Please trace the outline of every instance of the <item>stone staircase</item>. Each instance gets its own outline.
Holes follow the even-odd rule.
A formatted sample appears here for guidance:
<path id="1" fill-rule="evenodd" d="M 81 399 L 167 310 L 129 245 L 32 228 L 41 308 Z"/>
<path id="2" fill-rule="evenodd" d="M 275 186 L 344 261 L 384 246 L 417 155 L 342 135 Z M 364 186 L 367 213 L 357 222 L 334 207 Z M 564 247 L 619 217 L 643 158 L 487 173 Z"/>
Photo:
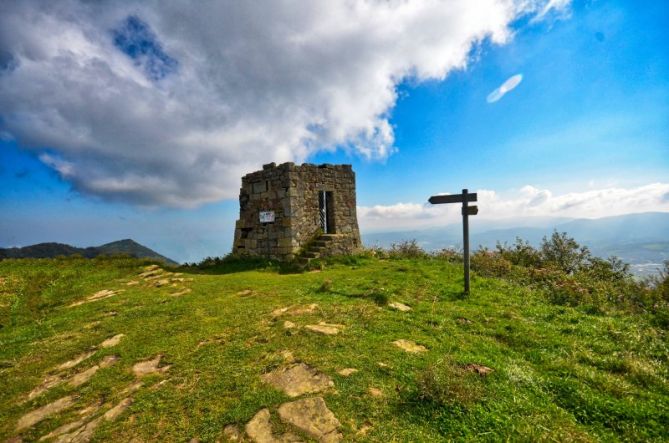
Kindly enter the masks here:
<path id="1" fill-rule="evenodd" d="M 297 262 L 300 266 L 305 267 L 312 261 L 322 257 L 324 251 L 328 249 L 331 245 L 331 242 L 337 238 L 337 234 L 322 234 L 317 238 L 301 253 L 297 259 Z"/>

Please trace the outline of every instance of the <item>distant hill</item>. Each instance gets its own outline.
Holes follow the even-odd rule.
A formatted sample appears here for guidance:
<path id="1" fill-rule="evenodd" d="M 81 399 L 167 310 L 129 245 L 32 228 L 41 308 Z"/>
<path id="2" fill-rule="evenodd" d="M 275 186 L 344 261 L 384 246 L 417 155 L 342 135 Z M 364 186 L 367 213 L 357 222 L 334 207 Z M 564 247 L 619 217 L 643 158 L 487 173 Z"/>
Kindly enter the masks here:
<path id="1" fill-rule="evenodd" d="M 595 255 L 602 257 L 617 256 L 633 266 L 636 273 L 643 274 L 654 272 L 660 267 L 663 261 L 669 259 L 669 213 L 652 212 L 632 214 L 594 219 L 579 219 L 566 221 L 562 219 L 547 220 L 530 226 L 524 225 L 524 220 L 517 220 L 518 226 L 510 226 L 508 221 L 504 222 L 506 226 L 495 229 L 495 222 L 485 221 L 477 222 L 476 217 L 470 218 L 471 246 L 475 248 L 479 246 L 493 248 L 498 243 L 513 243 L 517 236 L 537 246 L 544 236 L 549 236 L 554 230 L 565 232 L 580 243 L 588 246 Z M 436 250 L 448 247 L 461 248 L 462 240 L 462 229 L 460 224 L 451 224 L 443 227 L 412 231 L 371 233 L 362 236 L 366 246 L 389 246 L 392 242 L 414 239 L 426 250 Z"/>
<path id="2" fill-rule="evenodd" d="M 80 248 L 65 244 L 57 243 L 42 243 L 24 247 L 16 248 L 0 248 L 0 259 L 7 258 L 51 258 L 59 256 L 63 256 L 80 255 L 87 258 L 91 258 L 103 255 L 116 255 L 121 254 L 128 255 L 139 258 L 149 258 L 159 260 L 169 264 L 177 264 L 176 262 L 138 243 L 131 239 L 125 239 L 94 247 Z"/>

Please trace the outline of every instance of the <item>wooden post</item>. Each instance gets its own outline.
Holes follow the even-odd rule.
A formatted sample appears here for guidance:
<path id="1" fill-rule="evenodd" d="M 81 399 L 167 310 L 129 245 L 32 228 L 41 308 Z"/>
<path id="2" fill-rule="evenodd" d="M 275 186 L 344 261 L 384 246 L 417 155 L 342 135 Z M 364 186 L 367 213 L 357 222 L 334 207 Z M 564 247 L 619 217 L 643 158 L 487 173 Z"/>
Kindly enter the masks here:
<path id="1" fill-rule="evenodd" d="M 469 206 L 470 201 L 477 202 L 477 193 L 468 193 L 468 189 L 463 189 L 462 194 L 452 195 L 439 195 L 433 196 L 428 199 L 429 203 L 434 204 L 439 204 L 462 203 L 463 235 L 463 250 L 464 272 L 464 292 L 467 296 L 470 292 L 470 261 L 469 238 L 469 230 L 468 219 L 469 215 L 477 215 L 478 209 L 477 205 Z"/>
<path id="2" fill-rule="evenodd" d="M 470 291 L 470 262 L 469 239 L 469 233 L 468 218 L 469 214 L 468 203 L 468 189 L 462 189 L 463 201 L 462 206 L 463 228 L 463 239 L 464 283 L 464 291 L 465 295 L 469 295 Z"/>

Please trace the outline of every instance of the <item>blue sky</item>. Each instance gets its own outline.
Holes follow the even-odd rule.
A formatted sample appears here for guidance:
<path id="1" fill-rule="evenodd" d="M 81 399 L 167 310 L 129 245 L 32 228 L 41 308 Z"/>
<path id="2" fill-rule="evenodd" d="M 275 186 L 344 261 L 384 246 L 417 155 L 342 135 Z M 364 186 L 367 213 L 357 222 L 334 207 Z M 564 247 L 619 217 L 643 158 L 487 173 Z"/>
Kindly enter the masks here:
<path id="1" fill-rule="evenodd" d="M 449 213 L 431 214 L 423 202 L 436 192 L 454 192 L 464 188 L 487 191 L 490 203 L 489 219 L 519 216 L 579 216 L 579 211 L 562 213 L 555 208 L 568 208 L 572 199 L 599 199 L 591 206 L 584 206 L 582 216 L 593 217 L 649 210 L 669 210 L 669 36 L 669 2 L 577 1 L 559 14 L 539 20 L 523 15 L 511 22 L 512 38 L 502 45 L 486 39 L 470 48 L 466 67 L 446 70 L 445 79 L 407 77 L 395 86 L 398 98 L 384 111 L 393 131 L 392 155 L 365 155 L 350 136 L 347 143 L 330 143 L 339 139 L 332 135 L 328 150 L 291 151 L 293 156 L 314 163 L 352 163 L 357 175 L 359 215 L 364 232 L 402 226 L 425 226 L 455 222 Z M 0 190 L 0 246 L 25 245 L 45 241 L 60 241 L 83 247 L 129 237 L 178 260 L 196 260 L 208 255 L 223 255 L 229 251 L 237 212 L 238 171 L 263 162 L 262 153 L 238 170 L 221 169 L 228 176 L 222 198 L 207 196 L 204 203 L 174 205 L 139 195 L 98 190 L 108 176 L 71 175 L 60 158 L 88 166 L 89 156 L 62 148 L 54 136 L 53 146 L 44 145 L 14 131 L 8 120 L 15 121 L 19 104 L 0 105 Z M 168 35 L 126 18 L 115 31 L 131 24 L 157 41 L 148 48 L 161 57 L 143 62 L 135 52 L 128 64 L 138 66 L 163 93 L 170 95 L 170 82 L 187 73 L 188 64 Z M 509 77 L 522 73 L 522 83 L 492 104 L 485 99 Z M 291 159 L 281 150 L 269 154 L 269 161 Z M 635 204 L 635 196 L 655 193 L 656 199 Z M 0 49 L 0 68 L 13 59 Z M 210 161 L 224 163 L 236 155 L 228 153 Z M 152 166 L 169 175 L 171 164 Z M 113 168 L 105 166 L 104 174 L 112 174 Z M 165 53 L 157 40 L 165 40 Z M 107 151 L 103 159 L 115 158 Z"/>

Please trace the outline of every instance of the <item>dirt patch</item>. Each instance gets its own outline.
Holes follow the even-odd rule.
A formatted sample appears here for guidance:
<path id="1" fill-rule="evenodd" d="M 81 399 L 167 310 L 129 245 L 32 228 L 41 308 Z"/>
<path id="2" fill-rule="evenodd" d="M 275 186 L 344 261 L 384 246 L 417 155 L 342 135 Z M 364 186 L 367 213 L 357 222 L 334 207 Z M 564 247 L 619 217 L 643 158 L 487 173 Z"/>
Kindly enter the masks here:
<path id="1" fill-rule="evenodd" d="M 50 416 L 58 413 L 72 406 L 75 402 L 74 396 L 66 396 L 42 407 L 25 414 L 17 423 L 16 430 L 20 431 L 31 427 L 37 423 Z"/>
<path id="2" fill-rule="evenodd" d="M 308 398 L 282 404 L 278 409 L 278 413 L 282 421 L 288 424 L 292 425 L 316 439 L 320 442 L 339 442 L 343 437 L 339 431 L 340 423 L 333 413 L 328 408 L 323 398 L 319 397 Z"/>
<path id="3" fill-rule="evenodd" d="M 374 387 L 370 387 L 369 389 L 368 387 L 368 393 L 373 397 L 374 397 L 378 398 L 383 397 L 383 391 L 379 389 Z"/>
<path id="4" fill-rule="evenodd" d="M 257 443 L 272 443 L 295 442 L 301 442 L 302 440 L 298 437 L 290 433 L 286 433 L 279 435 L 273 434 L 272 427 L 270 419 L 271 415 L 268 409 L 262 409 L 248 422 L 245 428 L 246 433 L 251 440 Z"/>
<path id="5" fill-rule="evenodd" d="M 425 352 L 429 349 L 412 341 L 403 339 L 398 339 L 400 340 L 393 341 L 393 344 L 407 352 L 412 353 L 418 353 Z"/>
<path id="6" fill-rule="evenodd" d="M 304 328 L 313 332 L 319 333 L 325 335 L 335 335 L 340 333 L 344 327 L 344 325 L 336 324 L 329 324 L 324 322 L 320 322 L 316 325 L 306 325 Z"/>
<path id="7" fill-rule="evenodd" d="M 333 382 L 327 375 L 323 374 L 303 363 L 300 363 L 283 368 L 280 368 L 266 374 L 261 377 L 263 381 L 286 393 L 289 397 L 296 397 L 308 393 L 312 393 L 319 392 L 334 386 Z"/>
<path id="8" fill-rule="evenodd" d="M 412 310 L 412 308 L 402 303 L 397 302 L 393 302 L 388 304 L 389 307 L 395 310 L 397 310 L 403 312 L 407 312 Z"/>
<path id="9" fill-rule="evenodd" d="M 471 372 L 474 372 L 483 377 L 487 376 L 490 373 L 494 371 L 493 369 L 482 365 L 470 363 L 464 366 L 464 369 Z"/>
<path id="10" fill-rule="evenodd" d="M 158 355 L 152 359 L 144 361 L 139 362 L 134 365 L 132 369 L 134 374 L 138 377 L 151 374 L 160 373 L 166 372 L 170 367 L 170 366 L 159 367 L 160 361 L 163 355 Z"/>
<path id="11" fill-rule="evenodd" d="M 358 369 L 352 368 L 346 368 L 339 370 L 337 373 L 342 376 L 347 377 L 348 377 L 358 372 Z"/>
<path id="12" fill-rule="evenodd" d="M 122 338 L 125 337 L 125 334 L 118 334 L 116 335 L 103 341 L 100 345 L 101 348 L 108 348 L 113 347 L 119 344 Z"/>

